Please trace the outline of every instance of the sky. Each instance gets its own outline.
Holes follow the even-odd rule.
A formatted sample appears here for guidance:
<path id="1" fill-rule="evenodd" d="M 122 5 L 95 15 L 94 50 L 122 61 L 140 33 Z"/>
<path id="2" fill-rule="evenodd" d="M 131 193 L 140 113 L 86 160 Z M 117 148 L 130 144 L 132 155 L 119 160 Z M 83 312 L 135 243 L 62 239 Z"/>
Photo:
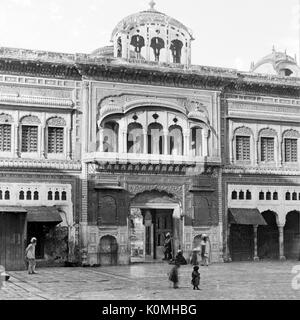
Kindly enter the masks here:
<path id="1" fill-rule="evenodd" d="M 273 45 L 277 51 L 287 51 L 293 58 L 296 53 L 299 62 L 299 0 L 155 0 L 157 10 L 165 13 L 180 21 L 193 31 L 194 39 L 192 46 L 192 64 L 239 69 L 243 71 L 248 71 L 252 61 L 256 62 L 267 54 L 271 53 Z M 110 45 L 110 39 L 111 33 L 118 22 L 126 16 L 149 8 L 149 0 L 0 0 L 0 46 L 70 53 L 89 53 L 102 46 Z"/>

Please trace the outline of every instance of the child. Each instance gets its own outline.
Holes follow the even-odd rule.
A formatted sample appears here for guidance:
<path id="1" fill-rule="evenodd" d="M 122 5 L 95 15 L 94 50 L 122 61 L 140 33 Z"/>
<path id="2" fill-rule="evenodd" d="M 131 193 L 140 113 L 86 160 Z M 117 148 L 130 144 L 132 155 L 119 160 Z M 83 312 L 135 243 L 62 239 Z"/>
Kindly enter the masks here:
<path id="1" fill-rule="evenodd" d="M 193 290 L 197 289 L 198 290 L 202 290 L 199 288 L 200 280 L 200 274 L 198 270 L 199 270 L 199 266 L 194 266 L 192 274 L 192 278 L 191 283 L 193 286 Z"/>
<path id="2" fill-rule="evenodd" d="M 173 281 L 173 288 L 176 289 L 178 288 L 179 277 L 178 274 L 178 269 L 180 266 L 181 265 L 177 262 L 176 262 L 174 267 L 171 270 L 169 275 L 169 279 L 172 283 Z"/>

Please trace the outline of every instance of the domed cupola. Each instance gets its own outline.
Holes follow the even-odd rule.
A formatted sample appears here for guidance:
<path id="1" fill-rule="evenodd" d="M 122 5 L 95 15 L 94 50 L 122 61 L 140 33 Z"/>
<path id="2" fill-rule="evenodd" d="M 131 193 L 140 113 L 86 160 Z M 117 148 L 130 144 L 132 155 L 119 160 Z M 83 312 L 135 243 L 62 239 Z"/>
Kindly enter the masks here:
<path id="1" fill-rule="evenodd" d="M 285 52 L 277 52 L 273 46 L 272 53 L 266 56 L 256 63 L 257 64 L 252 63 L 251 68 L 251 72 L 283 76 L 300 77 L 300 69 L 297 64 L 297 60 L 289 55 Z"/>
<path id="2" fill-rule="evenodd" d="M 155 2 L 151 0 L 149 9 L 129 16 L 120 21 L 112 33 L 112 41 L 114 45 L 114 57 L 119 58 L 130 59 L 131 55 L 130 52 L 134 51 L 136 59 L 140 59 L 159 62 L 183 64 L 187 66 L 191 64 L 191 41 L 194 40 L 191 31 L 181 23 L 175 19 L 170 17 L 165 14 L 158 11 L 154 8 Z"/>

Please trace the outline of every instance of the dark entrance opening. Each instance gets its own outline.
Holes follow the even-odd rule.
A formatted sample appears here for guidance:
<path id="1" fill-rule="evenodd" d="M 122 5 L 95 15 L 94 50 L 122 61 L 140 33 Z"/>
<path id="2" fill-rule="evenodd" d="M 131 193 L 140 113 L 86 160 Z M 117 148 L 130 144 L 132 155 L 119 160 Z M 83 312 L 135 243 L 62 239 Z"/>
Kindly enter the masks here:
<path id="1" fill-rule="evenodd" d="M 289 259 L 298 259 L 300 256 L 300 222 L 299 213 L 298 211 L 294 211 L 287 214 L 286 219 L 286 223 L 284 229 L 284 253 L 286 258 Z"/>
<path id="2" fill-rule="evenodd" d="M 4 266 L 6 270 L 25 270 L 24 255 L 24 239 L 25 225 L 26 211 L 19 209 L 15 209 L 19 211 L 13 211 L 14 209 L 8 207 L 9 212 L 4 212 L 0 210 L 0 265 Z"/>
<path id="3" fill-rule="evenodd" d="M 261 214 L 265 220 L 267 224 L 266 226 L 259 226 L 257 235 L 258 239 L 258 257 L 261 259 L 279 259 L 279 233 L 277 224 L 276 219 L 276 214 L 271 211 L 267 211 Z"/>
<path id="4" fill-rule="evenodd" d="M 29 244 L 32 237 L 33 237 L 37 238 L 36 251 L 35 250 L 36 259 L 44 259 L 44 249 L 45 241 L 46 227 L 43 223 L 37 222 L 28 222 L 27 225 L 27 245 Z"/>
<path id="5" fill-rule="evenodd" d="M 116 238 L 112 236 L 108 235 L 107 236 L 103 236 L 100 240 L 100 242 L 99 247 L 100 245 L 99 256 L 98 260 L 100 264 L 101 265 L 117 265 L 118 261 L 118 246 Z"/>
<path id="6" fill-rule="evenodd" d="M 242 225 L 232 224 L 230 231 L 230 249 L 231 257 L 232 261 L 248 261 L 253 260 L 254 246 L 254 230 L 252 225 Z"/>

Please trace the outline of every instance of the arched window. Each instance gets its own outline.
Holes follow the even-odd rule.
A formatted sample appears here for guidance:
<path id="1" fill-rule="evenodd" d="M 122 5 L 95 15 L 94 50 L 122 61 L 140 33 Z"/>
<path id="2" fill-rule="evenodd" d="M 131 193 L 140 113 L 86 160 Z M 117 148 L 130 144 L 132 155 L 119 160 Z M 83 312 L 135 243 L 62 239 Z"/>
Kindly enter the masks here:
<path id="1" fill-rule="evenodd" d="M 248 190 L 247 189 L 246 196 L 246 200 L 251 200 L 252 198 L 251 192 Z"/>
<path id="2" fill-rule="evenodd" d="M 0 151 L 3 152 L 7 152 L 11 151 L 11 125 L 9 124 L 0 124 Z"/>
<path id="3" fill-rule="evenodd" d="M 21 121 L 21 135 L 22 139 L 21 144 L 21 152 L 32 153 L 34 153 L 38 151 L 38 139 L 39 141 L 38 132 L 38 127 L 40 123 L 40 120 L 35 116 L 25 116 Z"/>
<path id="4" fill-rule="evenodd" d="M 53 200 L 53 195 L 52 191 L 49 191 L 48 194 L 48 200 Z"/>
<path id="5" fill-rule="evenodd" d="M 48 120 L 47 123 L 48 141 L 47 139 L 48 145 L 48 153 L 53 153 L 60 154 L 64 152 L 64 128 L 66 124 L 65 120 L 59 117 L 55 117 Z"/>
<path id="6" fill-rule="evenodd" d="M 172 54 L 173 59 L 173 63 L 181 63 L 181 56 L 183 44 L 180 40 L 176 39 L 171 41 L 170 49 Z"/>
<path id="7" fill-rule="evenodd" d="M 31 191 L 27 191 L 26 196 L 26 200 L 31 200 L 32 199 L 32 195 Z"/>
<path id="8" fill-rule="evenodd" d="M 273 194 L 273 200 L 278 200 L 278 192 L 275 191 Z"/>
<path id="9" fill-rule="evenodd" d="M 111 121 L 104 123 L 103 136 L 103 151 L 106 152 L 118 152 L 118 141 L 119 127 L 118 123 Z"/>
<path id="10" fill-rule="evenodd" d="M 238 161 L 250 161 L 251 159 L 251 138 L 253 135 L 251 129 L 247 127 L 241 127 L 236 129 L 234 133 L 235 141 L 235 160 Z"/>
<path id="11" fill-rule="evenodd" d="M 141 51 L 144 46 L 145 46 L 145 42 L 144 38 L 140 35 L 138 34 L 139 32 L 139 30 L 137 30 L 137 34 L 132 36 L 130 44 L 134 47 L 134 51 L 136 52 L 136 57 L 139 58 L 141 57 Z"/>
<path id="12" fill-rule="evenodd" d="M 1 189 L 0 192 L 0 200 L 3 200 L 3 194 Z"/>
<path id="13" fill-rule="evenodd" d="M 239 193 L 239 200 L 244 200 L 244 192 L 241 190 Z"/>
<path id="14" fill-rule="evenodd" d="M 34 200 L 39 200 L 39 195 L 38 191 L 34 191 L 33 201 Z"/>
<path id="15" fill-rule="evenodd" d="M 260 158 L 261 162 L 271 162 L 275 161 L 275 144 L 277 135 L 275 130 L 268 128 L 266 129 L 261 130 L 259 135 L 260 137 Z"/>
<path id="16" fill-rule="evenodd" d="M 20 191 L 19 194 L 19 200 L 24 200 L 25 198 L 25 196 L 24 191 Z"/>
<path id="17" fill-rule="evenodd" d="M 293 192 L 292 196 L 292 200 L 295 201 L 297 201 L 297 193 L 295 192 Z"/>
<path id="18" fill-rule="evenodd" d="M 163 128 L 161 124 L 157 123 L 153 123 L 148 126 L 148 153 L 151 154 L 163 154 L 164 147 L 163 134 Z"/>
<path id="19" fill-rule="evenodd" d="M 143 128 L 141 124 L 137 123 L 132 123 L 128 125 L 127 138 L 127 152 L 130 153 L 134 153 L 138 154 L 143 153 Z"/>
<path id="20" fill-rule="evenodd" d="M 238 192 L 234 191 L 232 193 L 231 199 L 232 197 L 232 200 L 237 200 L 237 193 Z"/>
<path id="21" fill-rule="evenodd" d="M 264 200 L 264 193 L 262 190 L 259 194 L 259 200 Z"/>
<path id="22" fill-rule="evenodd" d="M 291 193 L 290 192 L 286 192 L 286 194 L 285 198 L 287 201 L 291 200 Z"/>
<path id="23" fill-rule="evenodd" d="M 10 198 L 10 193 L 7 189 L 5 192 L 5 200 L 9 200 Z"/>
<path id="24" fill-rule="evenodd" d="M 180 126 L 174 125 L 169 128 L 168 145 L 168 154 L 173 155 L 183 155 L 183 148 L 184 150 L 183 143 L 183 137 L 182 130 Z"/>
<path id="25" fill-rule="evenodd" d="M 67 195 L 66 191 L 63 191 L 62 194 L 61 200 L 66 201 L 67 199 Z"/>
<path id="26" fill-rule="evenodd" d="M 191 130 L 190 134 L 191 138 L 191 146 L 192 155 L 195 156 L 202 156 L 203 152 L 202 148 L 203 130 L 202 128 L 198 127 L 193 127 Z"/>
<path id="27" fill-rule="evenodd" d="M 271 193 L 269 190 L 266 194 L 266 200 L 272 200 Z"/>
<path id="28" fill-rule="evenodd" d="M 55 200 L 60 200 L 59 192 L 57 190 L 55 193 Z"/>
<path id="29" fill-rule="evenodd" d="M 161 49 L 165 48 L 165 44 L 163 39 L 159 37 L 154 37 L 151 39 L 151 43 L 150 46 L 153 50 L 155 61 L 159 61 L 160 59 L 160 53 Z"/>

